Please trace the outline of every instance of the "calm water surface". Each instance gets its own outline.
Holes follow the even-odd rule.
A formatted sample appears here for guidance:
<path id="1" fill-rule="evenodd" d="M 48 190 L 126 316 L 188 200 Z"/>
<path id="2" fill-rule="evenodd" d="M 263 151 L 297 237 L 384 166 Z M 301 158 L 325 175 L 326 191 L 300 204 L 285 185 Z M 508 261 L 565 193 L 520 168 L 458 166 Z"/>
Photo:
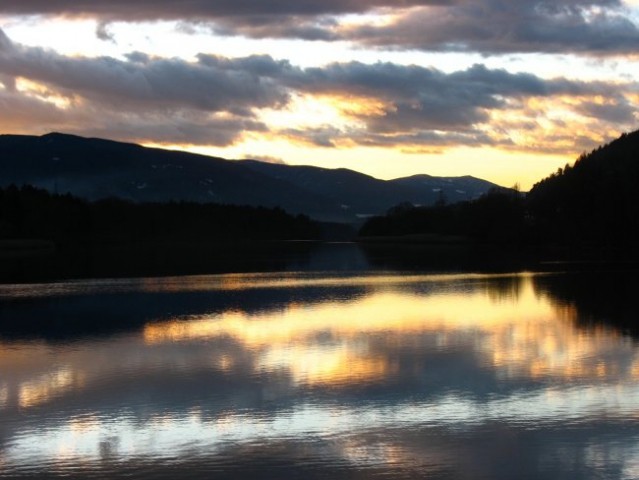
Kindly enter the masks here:
<path id="1" fill-rule="evenodd" d="M 639 347 L 620 327 L 602 323 L 609 315 L 626 316 L 613 307 L 614 298 L 594 298 L 601 289 L 579 290 L 583 278 L 559 274 L 352 274 L 268 273 L 0 286 L 0 478 L 382 478 L 477 479 L 639 479 Z"/>

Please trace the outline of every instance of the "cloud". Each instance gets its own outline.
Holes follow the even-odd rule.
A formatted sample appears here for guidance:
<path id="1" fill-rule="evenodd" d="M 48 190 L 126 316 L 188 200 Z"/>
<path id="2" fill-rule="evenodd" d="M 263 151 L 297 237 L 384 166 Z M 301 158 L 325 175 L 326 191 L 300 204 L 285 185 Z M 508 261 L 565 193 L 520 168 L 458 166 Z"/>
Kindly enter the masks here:
<path id="1" fill-rule="evenodd" d="M 115 38 L 108 28 L 108 24 L 104 22 L 99 22 L 96 28 L 96 35 L 100 40 L 115 43 Z"/>
<path id="2" fill-rule="evenodd" d="M 254 160 L 266 163 L 281 165 L 286 165 L 287 163 L 282 159 L 278 157 L 271 156 L 258 154 L 252 154 L 244 154 L 242 158 L 247 159 Z"/>
<path id="3" fill-rule="evenodd" d="M 258 15 L 256 16 L 226 17 L 216 19 L 213 23 L 196 22 L 193 26 L 198 27 L 217 35 L 228 36 L 236 36 L 241 35 L 246 37 L 262 39 L 267 38 L 288 38 L 312 41 L 331 41 L 340 39 L 336 31 L 339 27 L 339 23 L 334 16 L 322 16 L 318 17 L 295 15 L 280 16 L 274 15 Z M 187 31 L 187 25 L 183 31 Z M 198 31 L 197 27 L 192 31 Z"/>
<path id="4" fill-rule="evenodd" d="M 507 130 L 500 130 L 500 121 L 495 119 L 495 114 L 514 114 L 519 121 L 548 115 L 554 101 L 563 98 L 579 98 L 577 105 L 572 107 L 574 114 L 594 116 L 592 109 L 580 107 L 587 99 L 604 96 L 608 97 L 619 89 L 636 90 L 637 86 L 578 81 L 561 78 L 546 80 L 529 73 L 510 73 L 501 69 L 489 69 L 483 65 L 475 65 L 465 70 L 449 73 L 431 68 L 398 65 L 389 63 L 366 64 L 352 62 L 330 65 L 320 68 L 292 69 L 282 73 L 282 81 L 292 88 L 312 94 L 337 95 L 356 103 L 360 99 L 375 99 L 378 105 L 375 109 L 352 110 L 350 103 L 345 105 L 343 114 L 351 117 L 361 128 L 340 129 L 334 126 L 288 129 L 281 132 L 286 136 L 318 146 L 336 146 L 352 144 L 371 146 L 396 146 L 417 149 L 455 145 L 479 146 L 484 145 L 517 147 Z M 622 120 L 621 116 L 612 117 L 612 106 L 598 121 Z M 614 111 L 618 113 L 623 109 L 627 113 L 629 106 L 620 93 L 619 105 Z M 536 110 L 527 103 L 529 99 L 544 99 Z M 629 116 L 625 116 L 626 125 L 633 119 Z M 554 149 L 549 143 L 545 148 Z M 535 129 L 540 126 L 533 121 Z"/>
<path id="5" fill-rule="evenodd" d="M 315 16 L 354 13 L 363 13 L 377 8 L 397 6 L 393 0 L 277 0 L 266 2 L 262 0 L 192 0 L 188 2 L 174 2 L 159 0 L 111 0 L 107 2 L 100 0 L 6 0 L 0 6 L 0 13 L 6 14 L 88 16 L 124 20 L 190 19 L 196 20 L 213 19 L 226 17 L 247 18 L 253 22 L 277 18 L 283 16 Z M 444 4 L 452 2 L 447 0 L 401 0 L 402 7 Z"/>
<path id="6" fill-rule="evenodd" d="M 605 99 L 589 100 L 583 102 L 578 106 L 577 111 L 586 116 L 605 120 L 611 123 L 624 124 L 629 124 L 637 121 L 637 111 L 636 106 L 631 104 L 628 99 L 620 95 L 615 95 Z"/>
<path id="7" fill-rule="evenodd" d="M 291 128 L 280 130 L 278 134 L 298 143 L 305 144 L 317 147 L 323 147 L 332 148 L 337 147 L 340 142 L 349 137 L 348 133 L 341 129 L 330 125 L 322 125 L 317 127 Z"/>
<path id="8" fill-rule="evenodd" d="M 373 47 L 414 49 L 432 51 L 452 51 L 475 52 L 494 54 L 520 52 L 610 54 L 635 53 L 639 45 L 639 27 L 630 17 L 627 9 L 618 0 L 595 0 L 587 1 L 561 0 L 553 2 L 544 1 L 516 0 L 505 2 L 498 0 L 463 0 L 451 5 L 412 8 L 402 12 L 386 25 L 359 25 L 341 28 L 336 37 Z"/>
<path id="9" fill-rule="evenodd" d="M 386 63 L 365 64 L 360 62 L 333 63 L 322 67 L 302 68 L 266 55 L 231 58 L 201 54 L 193 61 L 149 56 L 142 52 L 133 52 L 120 59 L 109 57 L 70 57 L 45 49 L 15 44 L 0 30 L 0 98 L 3 114 L 2 124 L 6 131 L 56 130 L 142 142 L 228 146 L 252 135 L 269 139 L 277 137 L 325 148 L 361 146 L 397 147 L 409 151 L 421 151 L 453 145 L 491 145 L 509 148 L 568 149 L 576 146 L 568 141 L 571 125 L 579 122 L 593 131 L 630 130 L 635 120 L 633 100 L 639 89 L 636 83 L 581 81 L 566 78 L 544 79 L 531 73 L 513 73 L 479 64 L 451 73 L 421 66 Z M 267 125 L 261 113 L 296 108 L 292 98 L 305 97 L 331 105 L 339 122 L 309 116 L 304 123 L 284 126 Z M 569 125 L 559 125 L 552 111 L 558 107 L 573 119 Z M 547 134 L 551 124 L 558 142 L 540 140 Z"/>
<path id="10" fill-rule="evenodd" d="M 110 57 L 89 58 L 85 57 L 67 57 L 50 50 L 11 44 L 6 34 L 0 37 L 0 69 L 6 75 L 22 77 L 56 87 L 70 96 L 80 95 L 94 100 L 110 103 L 124 100 L 146 108 L 165 109 L 177 106 L 186 106 L 193 109 L 212 111 L 240 112 L 244 115 L 252 108 L 261 108 L 286 103 L 287 95 L 278 85 L 244 67 L 243 63 L 253 61 L 249 59 L 236 64 L 231 61 L 212 61 L 192 63 L 179 59 L 156 58 L 141 62 L 138 54 L 134 62 L 118 60 Z"/>
<path id="11" fill-rule="evenodd" d="M 0 53 L 4 54 L 13 50 L 15 48 L 14 47 L 11 41 L 1 28 L 0 29 Z"/>
<path id="12" fill-rule="evenodd" d="M 265 132 L 266 126 L 255 117 L 255 110 L 264 107 L 276 108 L 287 103 L 287 91 L 264 74 L 279 66 L 271 59 L 249 58 L 233 61 L 208 57 L 196 62 L 188 62 L 178 59 L 154 58 L 140 52 L 131 53 L 123 60 L 106 57 L 91 58 L 65 56 L 50 50 L 14 44 L 0 29 L 0 55 L 2 122 L 5 131 L 21 131 L 39 133 L 49 130 L 63 130 L 81 134 L 160 143 L 200 144 L 225 146 L 239 140 L 248 132 Z"/>
<path id="13" fill-rule="evenodd" d="M 178 59 L 152 58 L 140 52 L 131 53 L 125 61 L 107 57 L 90 58 L 65 56 L 50 50 L 14 44 L 0 29 L 0 70 L 5 87 L 3 116 L 8 123 L 10 117 L 21 118 L 25 116 L 16 105 L 26 101 L 26 111 L 32 112 L 34 125 L 55 124 L 56 131 L 65 126 L 75 133 L 104 134 L 111 137 L 170 143 L 229 145 L 241 137 L 245 132 L 264 131 L 266 127 L 255 118 L 255 110 L 266 107 L 277 108 L 288 101 L 285 89 L 259 74 L 260 59 L 244 59 L 236 64 L 229 61 L 188 62 Z M 15 93 L 17 80 L 28 85 Z M 26 126 L 15 120 L 15 129 L 22 129 Z M 246 67 L 252 63 L 256 65 L 256 73 Z"/>
<path id="14" fill-rule="evenodd" d="M 394 148 L 399 148 L 405 153 L 442 153 L 446 147 L 463 145 L 475 147 L 486 146 L 514 146 L 513 142 L 507 138 L 497 139 L 479 130 L 470 129 L 466 132 L 452 132 L 417 130 L 401 132 L 380 133 L 369 128 L 341 130 L 328 125 L 313 128 L 285 129 L 277 133 L 295 142 L 314 146 L 334 148 L 342 146 L 347 147 L 352 146 Z"/>
<path id="15" fill-rule="evenodd" d="M 255 38 L 290 38 L 310 40 L 347 40 L 357 45 L 381 48 L 476 52 L 491 54 L 522 52 L 573 53 L 602 55 L 611 54 L 634 54 L 639 46 L 639 27 L 630 15 L 628 6 L 620 0 L 404 0 L 400 2 L 392 0 L 280 0 L 266 2 L 262 0 L 194 0 L 187 2 L 170 2 L 159 0 L 112 0 L 107 2 L 99 0 L 6 0 L 0 6 L 0 14 L 46 15 L 95 18 L 99 21 L 98 36 L 103 39 L 112 39 L 105 26 L 110 21 L 134 21 L 178 20 L 185 32 L 190 24 L 203 24 L 219 35 L 240 35 Z M 386 20 L 380 24 L 366 20 L 356 24 L 344 14 L 365 14 L 381 16 Z"/>
<path id="16" fill-rule="evenodd" d="M 84 103 L 74 108 L 62 108 L 41 98 L 35 98 L 18 91 L 12 92 L 0 90 L 0 111 L 4 112 L 0 118 L 0 131 L 39 135 L 54 131 L 61 131 L 85 136 L 108 138 L 144 143 L 152 142 L 158 144 L 207 145 L 228 146 L 240 140 L 245 132 L 259 132 L 266 131 L 266 126 L 260 122 L 236 117 L 218 116 L 190 111 L 182 111 L 170 116 L 155 112 L 128 110 L 116 104 L 109 107 L 88 103 Z"/>
<path id="17" fill-rule="evenodd" d="M 0 89 L 0 111 L 2 111 L 2 115 L 0 115 L 0 129 L 4 132 L 20 132 L 47 133 L 47 131 L 40 131 L 41 125 L 59 125 L 64 126 L 66 116 L 64 112 L 51 103 L 24 95 L 14 89 Z"/>

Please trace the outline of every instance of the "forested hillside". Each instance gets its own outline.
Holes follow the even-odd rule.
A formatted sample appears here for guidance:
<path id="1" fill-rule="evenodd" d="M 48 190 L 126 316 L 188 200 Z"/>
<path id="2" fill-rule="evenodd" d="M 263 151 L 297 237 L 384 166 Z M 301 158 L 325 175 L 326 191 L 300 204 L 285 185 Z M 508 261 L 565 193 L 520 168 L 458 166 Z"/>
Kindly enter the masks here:
<path id="1" fill-rule="evenodd" d="M 372 218 L 360 229 L 360 235 L 366 237 L 420 235 L 458 235 L 469 241 L 503 243 L 541 247 L 558 247 L 593 254 L 637 255 L 637 233 L 639 229 L 639 131 L 623 135 L 616 140 L 579 157 L 573 165 L 567 165 L 535 185 L 527 195 L 504 189 L 494 189 L 476 200 L 448 205 L 442 202 L 432 207 L 416 208 L 409 204 L 390 209 L 385 216 Z"/>
<path id="2" fill-rule="evenodd" d="M 424 175 L 392 180 L 382 180 L 351 170 L 274 164 L 256 161 L 236 161 L 184 152 L 166 150 L 107 140 L 55 133 L 41 136 L 0 135 L 0 187 L 14 185 L 30 185 L 56 193 L 68 193 L 87 200 L 117 198 L 139 203 L 181 201 L 190 202 L 279 207 L 293 214 L 304 214 L 316 220 L 330 222 L 359 223 L 362 216 L 382 213 L 394 205 L 403 201 L 424 205 L 434 204 L 441 192 L 452 201 L 475 199 L 496 184 L 471 177 L 433 177 Z"/>
<path id="3" fill-rule="evenodd" d="M 630 245 L 636 243 L 636 235 L 639 225 L 639 131 L 623 135 L 618 139 L 587 154 L 580 156 L 573 166 L 568 165 L 535 185 L 527 197 L 527 205 L 534 222 L 536 231 L 544 241 L 600 245 Z"/>

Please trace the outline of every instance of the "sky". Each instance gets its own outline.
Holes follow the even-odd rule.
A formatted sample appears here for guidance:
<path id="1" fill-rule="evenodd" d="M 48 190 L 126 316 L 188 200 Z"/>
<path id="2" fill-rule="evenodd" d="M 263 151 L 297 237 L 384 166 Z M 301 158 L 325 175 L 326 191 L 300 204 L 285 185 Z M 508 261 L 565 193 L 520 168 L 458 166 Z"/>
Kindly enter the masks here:
<path id="1" fill-rule="evenodd" d="M 601 144 L 637 128 L 639 96 L 639 0 L 187 0 L 0 0 L 0 133 L 39 135 L 54 131 L 191 151 L 233 159 L 251 158 L 280 163 L 315 165 L 330 168 L 344 167 L 385 179 L 425 173 L 446 176 L 472 175 L 507 186 L 517 184 L 524 189 Z"/>

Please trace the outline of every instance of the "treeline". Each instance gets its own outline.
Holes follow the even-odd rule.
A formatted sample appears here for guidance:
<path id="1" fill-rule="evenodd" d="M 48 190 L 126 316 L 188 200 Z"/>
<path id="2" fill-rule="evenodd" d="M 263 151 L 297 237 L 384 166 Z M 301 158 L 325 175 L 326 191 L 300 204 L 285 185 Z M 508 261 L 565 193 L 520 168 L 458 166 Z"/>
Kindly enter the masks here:
<path id="1" fill-rule="evenodd" d="M 360 231 L 361 237 L 420 235 L 460 235 L 473 242 L 554 247 L 593 253 L 631 253 L 637 255 L 639 224 L 639 132 L 633 132 L 580 157 L 573 166 L 567 166 L 536 184 L 526 196 L 514 190 L 502 189 L 493 190 L 476 200 L 452 205 L 441 204 L 430 207 L 414 207 L 410 205 L 401 205 L 390 210 L 385 216 L 372 218 L 364 224 Z"/>
<path id="2" fill-rule="evenodd" d="M 138 204 L 118 199 L 109 199 L 93 202 L 86 201 L 70 195 L 52 194 L 44 190 L 28 186 L 10 186 L 0 189 L 0 239 L 44 239 L 59 243 L 85 241 L 113 241 L 118 242 L 168 240 L 226 241 L 253 240 L 315 239 L 320 235 L 319 226 L 304 215 L 293 216 L 278 208 L 272 208 L 182 202 Z"/>
<path id="3" fill-rule="evenodd" d="M 518 241 L 525 238 L 526 230 L 525 216 L 522 214 L 524 198 L 519 192 L 502 189 L 494 189 L 473 202 L 463 202 L 449 205 L 441 203 L 428 207 L 416 207 L 407 203 L 399 205 L 389 210 L 385 216 L 373 217 L 362 226 L 359 233 L 360 237 L 425 235 L 456 236 L 487 242 Z"/>
<path id="4" fill-rule="evenodd" d="M 527 196 L 527 206 L 535 221 L 535 226 L 543 241 L 556 241 L 565 244 L 588 244 L 593 246 L 630 248 L 638 243 L 636 235 L 639 230 L 639 131 L 628 134 L 624 134 L 618 139 L 587 154 L 581 155 L 572 167 L 568 165 L 535 185 Z"/>

